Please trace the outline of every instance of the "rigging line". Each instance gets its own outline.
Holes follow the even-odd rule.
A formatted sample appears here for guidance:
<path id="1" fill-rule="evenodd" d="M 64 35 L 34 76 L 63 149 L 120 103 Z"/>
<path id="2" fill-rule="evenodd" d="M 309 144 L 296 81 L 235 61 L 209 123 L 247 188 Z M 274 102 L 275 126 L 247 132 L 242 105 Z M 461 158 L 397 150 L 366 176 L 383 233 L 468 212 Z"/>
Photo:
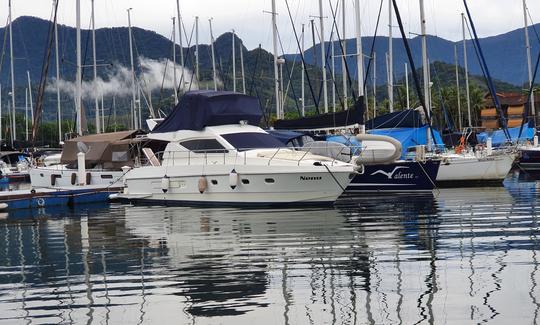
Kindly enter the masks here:
<path id="1" fill-rule="evenodd" d="M 464 4 L 474 36 L 473 40 L 477 43 L 478 51 L 480 55 L 481 63 L 484 67 L 486 71 L 486 76 L 488 80 L 488 87 L 490 91 L 493 101 L 497 110 L 500 115 L 500 119 L 502 123 L 502 128 L 507 140 L 512 141 L 511 137 L 507 128 L 507 119 L 504 115 L 499 101 L 493 81 L 489 72 L 485 58 L 481 47 L 478 38 L 474 25 L 471 14 L 468 7 L 466 0 L 462 0 Z"/>
<path id="2" fill-rule="evenodd" d="M 255 76 L 257 67 L 258 67 L 260 56 L 262 50 L 262 46 L 260 43 L 259 45 L 255 62 L 255 64 L 253 67 L 253 69 L 251 75 L 251 81 L 249 89 L 248 94 L 251 95 L 254 87 L 255 81 Z"/>
<path id="3" fill-rule="evenodd" d="M 42 115 L 43 107 L 43 99 L 45 92 L 50 58 L 52 53 L 53 41 L 54 26 L 57 20 L 57 15 L 59 0 L 55 2 L 53 19 L 50 21 L 45 58 L 43 62 L 42 70 L 38 92 L 38 95 L 36 99 L 36 114 L 34 114 L 34 119 L 32 127 L 32 144 L 35 144 L 37 133 L 37 128 Z"/>
<path id="4" fill-rule="evenodd" d="M 531 23 L 530 26 L 528 27 L 532 27 L 538 41 L 540 44 L 540 37 L 538 32 L 534 23 L 532 23 L 534 21 L 532 17 L 528 8 L 528 6 L 526 9 Z"/>
<path id="5" fill-rule="evenodd" d="M 285 67 L 288 78 L 289 78 L 287 88 L 287 92 L 285 92 L 285 96 L 284 99 L 286 98 L 291 80 L 292 73 L 293 73 L 296 60 L 294 60 L 293 63 L 292 69 L 290 70 L 287 63 L 286 62 L 283 64 Z M 298 104 L 298 97 L 297 97 L 293 87 L 291 87 L 292 95 L 293 93 L 294 102 L 298 112 L 299 116 L 301 116 L 301 112 L 300 108 Z M 277 33 L 278 39 L 282 53 L 284 53 L 284 50 L 281 38 L 281 35 L 278 29 Z M 283 113 L 285 111 L 283 106 Z M 285 103 L 282 105 L 285 106 Z M 283 74 L 282 77 L 283 79 Z"/>
<path id="6" fill-rule="evenodd" d="M 540 62 L 540 54 L 539 52 L 535 66 L 535 68 L 532 80 L 527 96 L 527 100 L 524 107 L 527 108 L 523 113 L 523 119 L 520 128 L 519 134 L 517 140 L 518 142 L 521 137 L 523 129 L 523 127 L 525 123 L 528 118 L 528 113 L 530 106 L 530 102 L 532 95 L 534 87 L 534 83 L 537 75 L 538 69 Z M 536 116 L 533 117 L 534 125 L 536 128 Z"/>
<path id="7" fill-rule="evenodd" d="M 301 49 L 302 49 L 294 23 L 288 2 L 288 0 L 285 0 L 286 8 L 287 6 L 288 14 L 290 19 L 297 45 L 297 48 L 300 53 L 300 57 L 302 61 L 304 67 L 306 67 L 307 68 L 303 69 L 307 80 L 308 86 L 309 89 L 312 96 L 317 113 L 318 114 L 320 114 L 319 107 L 319 101 L 315 96 L 314 90 L 311 81 L 311 79 L 308 72 L 306 61 Z"/>
<path id="8" fill-rule="evenodd" d="M 337 25 L 337 11 L 339 4 L 339 0 L 336 4 L 336 8 L 333 8 L 331 0 L 329 0 L 329 5 L 331 10 L 333 21 L 332 25 L 333 25 L 331 32 L 331 37 L 334 31 L 336 32 L 337 40 L 342 56 L 344 52 L 345 53 L 341 36 L 339 33 L 339 29 Z M 347 78 L 349 88 L 351 89 L 351 93 L 352 97 L 356 99 L 356 93 L 354 92 L 354 88 L 352 84 L 352 79 L 351 81 L 348 65 L 346 58 L 341 63 L 345 62 L 346 76 L 342 76 L 342 78 Z M 338 98 L 342 107 L 345 107 L 344 102 L 344 97 L 343 99 L 339 92 L 340 87 L 337 87 L 336 82 L 334 78 L 332 78 L 333 83 L 335 87 Z M 335 42 L 331 46 L 335 46 Z M 347 0 L 343 0 L 344 3 Z M 332 70 L 334 67 L 332 64 Z M 335 73 L 332 74 L 335 76 Z"/>
<path id="9" fill-rule="evenodd" d="M 482 74 L 487 85 L 487 77 L 484 66 L 481 64 L 478 50 L 477 45 L 473 40 L 472 42 L 473 36 L 468 22 L 466 19 L 465 23 L 468 33 L 474 48 L 477 60 L 482 72 Z"/>
<path id="10" fill-rule="evenodd" d="M 402 22 L 400 13 L 397 5 L 396 0 L 390 0 L 392 1 L 397 20 L 404 45 L 408 58 L 410 64 L 416 91 L 417 91 L 418 98 L 422 106 L 428 125 L 432 137 L 436 146 L 437 142 L 432 126 L 432 121 L 429 113 L 425 103 L 425 99 L 422 93 L 418 76 L 416 72 L 416 69 L 411 50 L 407 39 L 405 33 Z"/>
<path id="11" fill-rule="evenodd" d="M 2 67 L 3 67 L 6 49 L 8 28 L 4 28 L 4 36 L 2 48 L 2 53 L 0 59 L 0 77 L 2 72 Z M 8 24 L 9 18 L 8 19 L 7 17 L 5 26 L 9 25 Z"/>
<path id="12" fill-rule="evenodd" d="M 366 70 L 364 81 L 364 85 L 366 85 L 368 80 L 375 49 L 375 44 L 381 16 L 382 13 L 382 9 L 384 0 L 381 0 L 375 29 L 372 41 L 369 58 Z M 373 85 L 374 88 L 377 85 Z"/>
<path id="13" fill-rule="evenodd" d="M 168 64 L 170 59 L 166 59 L 165 66 L 162 79 L 160 90 L 160 94 L 157 106 L 158 114 L 161 110 L 161 106 L 163 98 L 164 85 L 166 77 Z M 171 34 L 171 45 L 172 43 L 171 50 L 171 56 L 172 58 L 174 51 L 173 47 L 174 48 L 176 44 L 172 41 L 174 33 L 175 33 L 175 29 L 173 27 L 173 30 Z M 176 86 L 175 84 L 173 87 L 173 91 Z M 174 61 L 170 63 L 174 64 Z M 175 69 L 174 65 L 172 69 Z M 175 60 L 175 59 L 176 58 L 172 59 Z"/>
<path id="14" fill-rule="evenodd" d="M 449 110 L 447 109 L 442 91 L 442 84 L 440 80 L 438 72 L 435 63 L 433 63 L 432 66 L 434 71 L 435 77 L 437 84 L 437 88 L 441 106 L 448 129 L 453 132 L 455 131 L 455 123 Z"/>

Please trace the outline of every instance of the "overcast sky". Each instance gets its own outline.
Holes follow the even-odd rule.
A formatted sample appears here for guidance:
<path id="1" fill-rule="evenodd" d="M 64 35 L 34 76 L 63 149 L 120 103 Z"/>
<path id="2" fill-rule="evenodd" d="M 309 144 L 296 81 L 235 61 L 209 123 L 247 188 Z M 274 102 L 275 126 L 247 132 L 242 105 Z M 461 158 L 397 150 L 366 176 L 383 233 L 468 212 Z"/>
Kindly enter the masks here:
<path id="1" fill-rule="evenodd" d="M 271 0 L 180 0 L 181 12 L 186 29 L 191 33 L 195 15 L 200 17 L 200 43 L 207 43 L 209 39 L 208 19 L 212 17 L 215 37 L 234 28 L 250 50 L 260 43 L 267 49 L 271 49 L 271 15 L 265 12 L 271 9 Z M 127 26 L 127 8 L 132 8 L 132 25 L 154 31 L 170 38 L 172 26 L 171 17 L 176 16 L 176 0 L 95 0 L 96 14 L 96 27 Z M 522 0 L 469 0 L 469 6 L 480 37 L 495 35 L 523 27 L 523 13 Z M 461 38 L 461 22 L 460 13 L 464 11 L 462 0 L 425 0 L 426 17 L 428 33 L 456 41 Z M 52 0 L 12 0 L 13 16 L 29 15 L 49 19 L 51 15 Z M 285 52 L 290 53 L 297 51 L 291 26 L 285 5 L 285 0 L 277 0 L 278 25 Z M 289 0 L 295 24 L 299 30 L 302 23 L 308 24 L 311 16 L 319 16 L 318 0 Z M 419 0 L 397 0 L 407 32 L 419 33 Z M 373 35 L 380 1 L 376 0 L 360 0 L 363 35 Z M 75 0 L 59 0 L 59 23 L 75 26 Z M 347 38 L 353 37 L 354 28 L 354 0 L 345 0 L 347 11 Z M 540 21 L 540 0 L 528 0 L 528 8 L 534 24 Z M 91 0 L 81 0 L 83 28 L 89 28 Z M 384 0 L 383 13 L 379 35 L 388 35 L 388 0 Z M 328 0 L 323 0 L 326 34 L 329 35 L 331 24 L 331 13 Z M 8 0 L 0 0 L 0 25 L 7 21 L 8 11 Z M 394 36 L 398 36 L 399 30 L 394 27 Z M 334 6 L 338 0 L 331 0 Z M 305 36 L 311 41 L 312 36 Z"/>

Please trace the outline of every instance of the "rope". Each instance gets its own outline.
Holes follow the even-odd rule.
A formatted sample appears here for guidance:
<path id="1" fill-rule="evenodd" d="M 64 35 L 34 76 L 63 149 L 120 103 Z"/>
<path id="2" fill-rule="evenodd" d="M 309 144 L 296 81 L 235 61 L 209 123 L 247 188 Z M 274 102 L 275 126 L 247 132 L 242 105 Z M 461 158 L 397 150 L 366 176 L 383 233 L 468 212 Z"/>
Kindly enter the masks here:
<path id="1" fill-rule="evenodd" d="M 341 185 L 334 175 L 330 170 L 326 164 L 320 164 L 325 167 L 331 176 L 338 185 L 342 190 L 344 192 L 345 192 L 345 188 Z"/>

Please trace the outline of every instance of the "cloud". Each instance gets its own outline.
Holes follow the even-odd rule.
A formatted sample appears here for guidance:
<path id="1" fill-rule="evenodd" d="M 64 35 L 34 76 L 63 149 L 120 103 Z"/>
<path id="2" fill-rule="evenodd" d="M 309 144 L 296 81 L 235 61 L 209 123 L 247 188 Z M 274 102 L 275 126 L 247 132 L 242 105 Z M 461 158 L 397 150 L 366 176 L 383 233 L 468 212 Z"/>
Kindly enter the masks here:
<path id="1" fill-rule="evenodd" d="M 176 66 L 178 83 L 180 83 L 181 75 L 183 70 L 185 80 L 188 81 L 192 79 L 192 73 L 189 69 L 184 68 L 177 64 L 175 65 L 169 59 L 155 60 L 139 57 L 139 62 L 141 67 L 141 71 L 137 77 L 138 83 L 146 93 L 159 89 L 163 86 L 164 89 L 174 89 L 174 69 Z M 131 96 L 132 85 L 131 70 L 123 65 L 116 64 L 113 69 L 109 71 L 105 78 L 99 77 L 95 80 L 87 81 L 82 81 L 82 96 L 84 100 L 113 96 L 120 97 L 126 97 Z M 58 86 L 63 93 L 74 98 L 76 87 L 76 82 L 61 79 L 59 80 L 54 79 L 47 87 L 47 92 L 55 92 Z M 197 85 L 194 81 L 191 86 L 191 89 L 197 89 Z M 184 90 L 188 90 L 189 84 L 184 83 Z"/>

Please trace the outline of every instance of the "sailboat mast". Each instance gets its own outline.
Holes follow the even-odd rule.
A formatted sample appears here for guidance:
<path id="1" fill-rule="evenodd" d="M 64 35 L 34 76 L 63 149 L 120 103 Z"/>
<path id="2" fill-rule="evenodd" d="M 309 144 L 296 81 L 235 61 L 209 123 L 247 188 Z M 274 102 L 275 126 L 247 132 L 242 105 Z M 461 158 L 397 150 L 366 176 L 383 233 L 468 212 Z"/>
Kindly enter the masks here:
<path id="1" fill-rule="evenodd" d="M 273 45 L 274 59 L 274 80 L 275 92 L 276 112 L 276 116 L 278 119 L 282 119 L 281 111 L 280 102 L 281 104 L 280 97 L 280 91 L 279 87 L 280 87 L 279 77 L 278 64 L 277 31 L 277 27 L 276 16 L 277 14 L 276 9 L 276 5 L 275 0 L 272 0 L 272 13 L 271 11 L 272 19 Z"/>
<path id="2" fill-rule="evenodd" d="M 25 88 L 25 141 L 28 141 L 28 88 Z"/>
<path id="3" fill-rule="evenodd" d="M 342 1 L 342 58 L 342 71 L 343 91 L 344 105 L 343 109 L 346 110 L 348 109 L 348 94 L 347 73 L 347 66 L 346 68 L 347 63 L 346 58 L 347 60 L 347 56 L 346 25 L 346 1 Z"/>
<path id="4" fill-rule="evenodd" d="M 81 23 L 80 0 L 76 0 L 76 26 L 77 30 L 76 35 L 76 58 L 77 62 L 76 83 L 76 94 L 75 98 L 77 121 L 77 134 L 81 136 L 83 132 L 82 127 L 82 70 L 81 47 Z"/>
<path id="5" fill-rule="evenodd" d="M 364 98 L 361 98 L 365 95 L 364 90 L 363 62 L 362 36 L 361 35 L 361 13 L 360 2 L 359 0 L 355 0 L 355 13 L 356 35 L 356 45 L 357 51 L 356 55 L 357 61 L 357 68 L 358 76 L 357 74 L 358 84 L 358 94 L 359 98 L 356 100 L 360 100 L 364 101 Z M 365 125 L 360 125 L 359 133 L 364 134 L 365 132 Z"/>
<path id="6" fill-rule="evenodd" d="M 462 21 L 462 38 L 464 57 L 465 82 L 466 92 L 467 107 L 468 117 L 468 125 L 470 129 L 472 126 L 471 112 L 470 93 L 469 85 L 468 66 L 468 62 L 467 51 L 465 33 L 465 18 L 464 13 L 461 13 Z"/>
<path id="7" fill-rule="evenodd" d="M 182 68 L 180 79 L 181 88 L 179 89 L 183 89 L 184 83 L 184 61 L 183 44 L 182 25 L 182 21 L 181 17 L 180 10 L 179 0 L 176 0 L 177 13 L 178 31 L 179 37 L 180 57 L 180 64 Z M 178 84 L 176 87 L 178 88 Z"/>
<path id="8" fill-rule="evenodd" d="M 214 41 L 213 35 L 212 24 L 212 18 L 209 19 L 210 37 L 211 54 L 212 64 L 213 76 L 214 90 L 217 91 L 217 77 L 215 60 Z"/>
<path id="9" fill-rule="evenodd" d="M 376 78 L 377 80 L 376 71 L 377 71 L 376 66 L 376 61 L 377 63 L 376 56 L 376 52 L 374 52 L 373 55 L 373 117 L 374 119 L 377 115 L 377 98 L 376 100 L 377 92 L 377 87 Z"/>
<path id="10" fill-rule="evenodd" d="M 235 32 L 233 28 L 232 33 L 232 72 L 233 92 L 236 92 L 236 60 L 235 41 Z"/>
<path id="11" fill-rule="evenodd" d="M 331 63 L 332 67 L 331 71 L 332 85 L 332 104 L 333 112 L 337 111 L 336 110 L 336 93 L 335 72 L 335 46 L 334 42 L 333 33 L 330 38 L 331 50 Z"/>
<path id="12" fill-rule="evenodd" d="M 135 74 L 134 63 L 133 52 L 132 39 L 131 20 L 130 13 L 132 8 L 127 9 L 128 17 L 128 35 L 129 39 L 130 57 L 131 68 L 132 94 L 132 104 L 131 111 L 132 119 L 131 123 L 134 129 L 138 129 L 139 128 L 138 124 L 138 120 L 136 110 L 136 87 Z"/>
<path id="13" fill-rule="evenodd" d="M 14 62 L 13 46 L 12 17 L 12 11 L 11 0 L 8 1 L 9 11 L 9 32 L 10 38 L 9 36 L 10 48 L 10 60 L 11 82 L 11 95 L 12 113 L 13 117 L 12 122 L 12 142 L 16 140 L 16 121 L 15 116 L 16 114 L 15 89 Z"/>
<path id="14" fill-rule="evenodd" d="M 459 129 L 461 132 L 462 128 L 461 105 L 460 93 L 459 74 L 458 58 L 457 49 L 457 45 L 456 43 L 454 47 L 455 65 L 456 85 L 457 104 L 458 112 L 458 123 Z"/>
<path id="15" fill-rule="evenodd" d="M 392 5 L 392 1 L 389 1 L 389 22 L 388 29 L 389 27 L 388 34 L 388 83 L 387 87 L 390 113 L 392 113 L 394 109 L 394 104 L 393 81 L 393 49 L 392 28 L 393 16 L 392 14 L 393 10 Z"/>
<path id="16" fill-rule="evenodd" d="M 532 116 L 533 114 L 535 126 L 536 124 L 535 99 L 534 94 L 534 88 L 532 87 L 533 81 L 532 65 L 531 58 L 531 48 L 529 38 L 528 28 L 528 24 L 527 7 L 526 0 L 523 0 L 524 27 L 525 38 L 528 69 L 529 86 L 532 89 L 529 100 L 531 109 Z"/>
<path id="17" fill-rule="evenodd" d="M 196 69 L 196 80 L 198 84 L 200 82 L 199 65 L 199 18 L 197 15 L 195 18 L 195 38 L 196 42 L 195 47 Z"/>
<path id="18" fill-rule="evenodd" d="M 96 134 L 101 133 L 101 125 L 99 102 L 98 97 L 97 74 L 96 46 L 95 27 L 95 11 L 94 0 L 91 0 L 91 11 L 92 33 L 92 40 L 93 62 L 93 66 L 94 88 L 94 93 L 93 95 L 95 103 L 95 118 Z"/>
<path id="19" fill-rule="evenodd" d="M 410 101 L 409 84 L 409 80 L 408 65 L 409 64 L 405 63 L 405 75 L 406 93 L 406 99 L 407 107 L 405 108 L 409 109 L 411 108 L 410 105 Z"/>
<path id="20" fill-rule="evenodd" d="M 244 61 L 243 52 L 243 44 L 241 41 L 240 46 L 240 58 L 241 68 L 242 82 L 242 86 L 243 94 L 246 94 L 246 90 L 245 75 Z"/>
<path id="21" fill-rule="evenodd" d="M 304 60 L 302 60 L 302 64 L 301 83 L 301 112 L 303 118 L 305 115 L 305 65 Z M 302 58 L 304 57 L 305 47 L 305 24 L 302 24 L 302 29 L 301 36 L 302 40 L 301 47 L 301 52 Z"/>
<path id="22" fill-rule="evenodd" d="M 3 120 L 2 113 L 2 86 L 0 83 L 0 152 L 1 150 L 2 143 L 3 137 L 3 129 L 2 124 Z"/>
<path id="23" fill-rule="evenodd" d="M 30 117 L 32 125 L 33 125 L 34 117 L 33 102 L 32 89 L 31 82 L 30 73 L 27 69 L 28 92 L 29 104 L 30 113 Z"/>
<path id="24" fill-rule="evenodd" d="M 176 65 L 177 67 L 176 60 L 176 40 L 175 33 L 176 35 L 175 17 L 172 17 L 173 30 L 172 34 L 173 56 L 173 73 L 174 87 L 173 85 L 174 91 L 174 100 L 175 106 L 178 102 L 178 93 L 177 91 L 178 89 L 177 70 Z"/>
<path id="25" fill-rule="evenodd" d="M 57 105 L 57 109 L 58 131 L 58 138 L 59 143 L 62 142 L 61 109 L 60 85 L 59 83 L 60 79 L 59 57 L 58 42 L 59 44 L 58 37 L 58 25 L 56 19 L 54 24 L 55 40 L 55 53 L 56 75 L 56 85 Z M 58 0 L 52 0 L 55 8 Z"/>
<path id="26" fill-rule="evenodd" d="M 323 97 L 325 113 L 328 113 L 328 98 L 327 81 L 326 68 L 327 70 L 326 62 L 325 45 L 324 30 L 324 26 L 323 5 L 322 0 L 319 0 L 319 9 L 320 31 L 320 39 L 321 57 L 323 84 L 322 83 L 323 91 Z"/>
<path id="27" fill-rule="evenodd" d="M 424 84 L 424 95 L 426 103 L 426 108 L 428 120 L 431 114 L 431 103 L 430 98 L 429 79 L 429 67 L 427 55 L 426 25 L 424 7 L 424 0 L 420 0 L 420 9 L 421 29 L 422 51 L 423 72 Z M 427 147 L 428 151 L 431 151 L 431 132 L 428 127 L 427 134 Z"/>

